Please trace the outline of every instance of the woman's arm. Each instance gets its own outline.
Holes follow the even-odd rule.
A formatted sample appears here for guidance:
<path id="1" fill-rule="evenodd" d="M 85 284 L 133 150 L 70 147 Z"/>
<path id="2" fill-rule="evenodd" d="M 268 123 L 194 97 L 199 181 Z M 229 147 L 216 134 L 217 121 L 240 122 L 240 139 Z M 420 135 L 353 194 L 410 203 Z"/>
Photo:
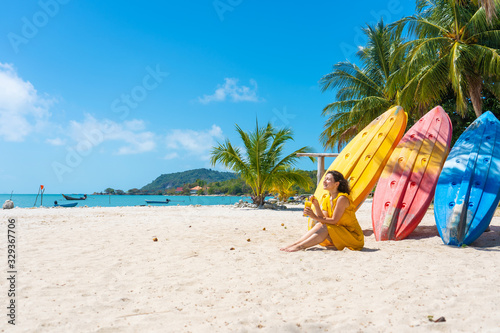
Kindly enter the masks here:
<path id="1" fill-rule="evenodd" d="M 328 215 L 327 212 L 322 210 L 320 206 L 319 202 L 316 198 L 315 196 L 311 196 L 310 200 L 314 206 L 315 208 L 316 216 L 320 218 L 324 218 L 323 217 Z"/>
<path id="2" fill-rule="evenodd" d="M 338 223 L 345 211 L 345 210 L 350 204 L 348 199 L 344 196 L 340 196 L 337 200 L 335 209 L 331 218 L 323 216 L 319 216 L 324 214 L 321 210 L 318 210 L 318 214 L 316 214 L 309 208 L 305 209 L 306 214 L 311 218 L 321 223 L 334 225 Z"/>

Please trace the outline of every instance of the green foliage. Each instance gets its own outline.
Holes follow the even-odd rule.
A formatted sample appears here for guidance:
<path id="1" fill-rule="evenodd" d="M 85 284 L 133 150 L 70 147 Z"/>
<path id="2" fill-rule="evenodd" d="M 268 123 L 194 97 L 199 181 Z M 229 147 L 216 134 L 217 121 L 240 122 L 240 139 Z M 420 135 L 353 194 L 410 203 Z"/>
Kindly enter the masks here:
<path id="1" fill-rule="evenodd" d="M 384 25 L 382 21 L 374 27 L 368 25 L 363 31 L 367 38 L 367 43 L 357 55 L 361 63 L 360 68 L 349 62 L 340 62 L 334 65 L 333 71 L 322 78 L 323 91 L 336 90 L 336 101 L 326 106 L 322 114 L 328 117 L 320 138 L 326 148 L 341 148 L 374 118 L 394 105 L 401 105 L 408 115 L 408 128 L 433 107 L 440 105 L 447 111 L 453 124 L 453 143 L 468 125 L 485 110 L 491 110 L 498 118 L 498 99 L 500 95 L 500 19 L 500 0 L 472 1 L 450 0 L 416 0 L 416 14 L 404 18 L 388 26 Z"/>
<path id="2" fill-rule="evenodd" d="M 112 188 L 108 188 L 104 190 L 104 193 L 109 194 L 114 194 L 115 190 Z"/>
<path id="3" fill-rule="evenodd" d="M 191 186 L 188 184 L 184 184 L 183 189 L 181 193 L 183 195 L 190 195 L 190 190 Z"/>
<path id="4" fill-rule="evenodd" d="M 400 94 L 401 105 L 404 109 L 415 106 L 426 111 L 445 99 L 451 87 L 455 98 L 455 109 L 459 115 L 466 115 L 470 99 L 477 117 L 482 113 L 481 103 L 482 99 L 481 92 L 485 89 L 500 97 L 494 84 L 500 77 L 500 21 L 496 19 L 489 22 L 484 8 L 478 6 L 477 2 L 449 0 L 417 0 L 417 14 L 402 19 L 394 24 L 396 34 L 406 30 L 411 39 L 398 49 L 404 57 L 403 69 L 396 74 L 393 80 L 393 86 L 404 86 Z M 498 6 L 493 10 L 498 14 Z"/>
<path id="5" fill-rule="evenodd" d="M 232 195 L 237 196 L 244 195 L 249 196 L 253 193 L 251 188 L 242 178 L 234 178 L 224 181 L 208 182 L 204 181 L 204 188 L 207 188 L 206 192 L 197 194 L 220 195 Z M 180 194 L 175 192 L 175 187 L 163 191 L 159 190 L 156 192 L 148 192 L 135 188 L 128 190 L 126 194 L 120 190 L 115 190 L 115 194 L 142 195 L 140 194 L 175 195 L 190 195 L 190 189 L 196 186 L 200 186 L 200 179 L 197 179 L 192 182 L 183 184 L 183 190 Z M 316 171 L 307 171 L 297 170 L 307 178 L 311 184 L 316 184 Z M 310 188 L 302 187 L 298 184 L 294 184 L 292 189 L 298 194 L 310 193 Z M 176 174 L 182 174 L 181 172 Z"/>
<path id="6" fill-rule="evenodd" d="M 183 186 L 186 184 L 192 184 L 192 187 L 199 186 L 204 187 L 208 182 L 223 181 L 236 178 L 236 174 L 228 172 L 222 172 L 201 168 L 203 169 L 197 169 L 174 173 L 166 174 L 162 174 L 149 184 L 142 187 L 141 191 L 144 193 L 155 193 L 158 191 L 166 191 L 170 193 L 172 189 L 175 194 L 175 188 Z M 189 195 L 189 188 L 187 188 L 187 192 L 185 188 L 183 192 L 188 194 L 185 195 Z"/>
<path id="7" fill-rule="evenodd" d="M 136 188 L 131 188 L 133 189 L 129 189 L 127 192 L 127 194 L 132 195 L 136 195 L 141 194 L 141 191 L 140 190 Z"/>
<path id="8" fill-rule="evenodd" d="M 213 148 L 211 152 L 211 161 L 212 165 L 219 163 L 239 174 L 252 190 L 252 197 L 255 204 L 262 205 L 267 191 L 282 183 L 294 182 L 307 187 L 308 179 L 292 168 L 298 158 L 296 153 L 303 153 L 312 151 L 309 147 L 303 147 L 285 156 L 284 155 L 285 143 L 293 138 L 291 129 L 285 129 L 275 130 L 269 122 L 266 127 L 259 127 L 257 122 L 255 131 L 248 133 L 244 131 L 236 124 L 236 129 L 243 142 L 243 148 L 234 147 L 229 140 Z"/>
<path id="9" fill-rule="evenodd" d="M 477 119 L 472 106 L 470 102 L 467 105 L 467 110 L 463 116 L 454 111 L 456 102 L 452 91 L 451 90 L 443 100 L 441 105 L 448 114 L 452 123 L 453 131 L 452 142 L 452 146 L 469 125 Z M 500 101 L 488 91 L 484 91 L 483 104 L 483 109 L 486 111 L 490 111 L 500 120 Z"/>
<path id="10" fill-rule="evenodd" d="M 228 181 L 211 183 L 207 185 L 209 188 L 209 194 L 224 195 L 233 195 L 237 196 L 242 195 L 251 195 L 252 189 L 248 186 L 244 180 L 237 178 L 239 179 L 226 180 Z"/>
<path id="11" fill-rule="evenodd" d="M 325 148 L 335 148 L 339 149 L 352 139 L 356 134 L 378 116 L 397 104 L 397 91 L 389 89 L 389 81 L 391 77 L 399 68 L 401 64 L 400 60 L 401 56 L 397 51 L 401 44 L 401 40 L 382 20 L 375 26 L 368 26 L 362 29 L 368 40 L 367 45 L 360 50 L 357 55 L 361 63 L 361 67 L 349 62 L 340 62 L 334 65 L 332 72 L 322 77 L 320 81 L 323 92 L 327 90 L 336 90 L 336 101 L 326 106 L 323 110 L 323 116 L 327 117 L 325 128 L 320 138 Z"/>
<path id="12" fill-rule="evenodd" d="M 299 172 L 303 173 L 306 177 L 310 179 L 310 183 L 311 187 L 303 187 L 297 184 L 296 184 L 292 186 L 292 190 L 297 194 L 309 194 L 314 192 L 316 184 L 317 184 L 317 171 L 306 171 L 300 170 Z"/>

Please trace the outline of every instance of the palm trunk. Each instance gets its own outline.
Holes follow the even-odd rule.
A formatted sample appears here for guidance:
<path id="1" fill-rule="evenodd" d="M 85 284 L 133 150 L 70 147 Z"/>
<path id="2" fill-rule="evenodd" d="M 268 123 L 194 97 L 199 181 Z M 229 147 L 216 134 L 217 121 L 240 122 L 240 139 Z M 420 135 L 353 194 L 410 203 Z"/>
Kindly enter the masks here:
<path id="1" fill-rule="evenodd" d="M 476 116 L 476 117 L 480 117 L 482 113 L 482 94 L 481 96 L 482 88 L 482 81 L 480 77 L 477 77 L 467 76 L 468 84 L 469 96 L 471 100 Z"/>
<path id="2" fill-rule="evenodd" d="M 263 205 L 265 200 L 264 199 L 264 195 L 262 194 L 259 195 L 250 197 L 252 198 L 253 204 L 257 205 L 257 208 L 261 208 Z"/>
<path id="3" fill-rule="evenodd" d="M 251 197 L 253 204 L 257 205 L 257 208 L 261 208 L 261 206 L 263 206 L 265 199 L 265 194 L 259 192 L 261 191 L 259 189 L 258 191 L 254 191 L 253 195 Z"/>
<path id="4" fill-rule="evenodd" d="M 495 19 L 497 18 L 496 13 L 496 8 L 495 1 L 493 0 L 479 0 L 479 4 L 483 7 L 485 11 L 486 17 L 489 23 L 490 23 Z"/>

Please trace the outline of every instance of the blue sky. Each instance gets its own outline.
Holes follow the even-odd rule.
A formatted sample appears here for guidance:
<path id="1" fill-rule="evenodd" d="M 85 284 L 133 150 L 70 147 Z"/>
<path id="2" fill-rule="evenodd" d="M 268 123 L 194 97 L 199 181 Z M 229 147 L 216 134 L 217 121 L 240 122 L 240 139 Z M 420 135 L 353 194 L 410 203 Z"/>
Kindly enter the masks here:
<path id="1" fill-rule="evenodd" d="M 365 42 L 360 27 L 375 23 L 382 17 L 388 23 L 413 13 L 414 3 L 402 0 L 341 2 L 334 1 L 280 2 L 237 0 L 183 1 L 132 1 L 110 2 L 63 0 L 3 2 L 0 14 L 0 151 L 0 193 L 36 193 L 39 185 L 45 185 L 47 193 L 90 193 L 110 187 L 125 190 L 144 186 L 161 174 L 200 168 L 223 170 L 219 165 L 212 167 L 208 160 L 210 149 L 227 138 L 234 144 L 241 145 L 235 130 L 235 123 L 247 131 L 254 130 L 256 119 L 263 125 L 270 121 L 277 127 L 285 126 L 293 130 L 295 140 L 288 145 L 289 152 L 308 145 L 316 152 L 325 151 L 319 140 L 325 119 L 320 115 L 324 106 L 334 100 L 333 92 L 322 93 L 318 82 L 338 61 L 355 61 L 354 52 Z M 302 157 L 297 168 L 314 171 L 317 165 Z"/>

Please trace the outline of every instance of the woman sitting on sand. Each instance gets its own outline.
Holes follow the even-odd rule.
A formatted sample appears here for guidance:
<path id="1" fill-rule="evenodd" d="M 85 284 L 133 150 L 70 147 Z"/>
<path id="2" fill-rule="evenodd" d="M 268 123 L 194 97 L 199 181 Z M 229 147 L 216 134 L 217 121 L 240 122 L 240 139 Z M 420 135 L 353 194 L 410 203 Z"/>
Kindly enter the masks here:
<path id="1" fill-rule="evenodd" d="M 304 208 L 304 214 L 318 222 L 296 242 L 286 247 L 281 249 L 282 251 L 293 252 L 308 248 L 319 244 L 331 248 L 342 250 L 346 247 L 352 250 L 361 250 L 364 245 L 364 235 L 355 215 L 355 210 L 350 193 L 349 185 L 347 181 L 341 173 L 337 171 L 328 171 L 324 178 L 323 186 L 329 193 L 322 198 L 321 206 L 317 199 L 312 195 L 311 200 L 317 213 L 315 214 L 311 208 Z"/>

